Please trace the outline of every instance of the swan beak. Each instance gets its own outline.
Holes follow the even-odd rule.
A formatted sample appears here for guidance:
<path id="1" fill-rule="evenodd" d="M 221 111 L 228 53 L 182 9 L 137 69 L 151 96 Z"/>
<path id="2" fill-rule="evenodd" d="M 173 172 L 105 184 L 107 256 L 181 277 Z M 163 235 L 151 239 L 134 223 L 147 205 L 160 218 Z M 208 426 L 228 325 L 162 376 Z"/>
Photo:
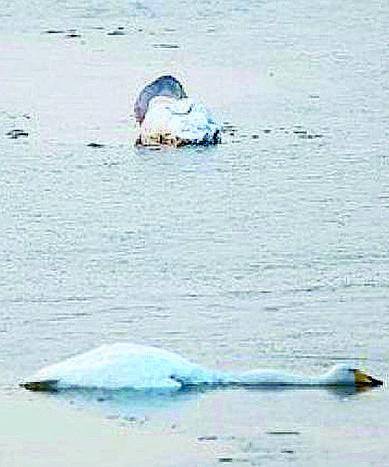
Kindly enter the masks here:
<path id="1" fill-rule="evenodd" d="M 355 385 L 359 387 L 362 386 L 379 386 L 383 385 L 383 381 L 374 378 L 359 370 L 360 369 L 355 369 L 354 371 Z"/>

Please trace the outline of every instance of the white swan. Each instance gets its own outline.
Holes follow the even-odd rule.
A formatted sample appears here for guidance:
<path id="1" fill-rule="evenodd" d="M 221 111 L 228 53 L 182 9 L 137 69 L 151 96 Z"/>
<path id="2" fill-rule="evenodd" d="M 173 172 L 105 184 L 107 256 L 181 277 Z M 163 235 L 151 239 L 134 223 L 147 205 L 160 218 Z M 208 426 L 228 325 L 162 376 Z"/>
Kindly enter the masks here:
<path id="1" fill-rule="evenodd" d="M 161 76 L 143 89 L 136 100 L 134 107 L 135 117 L 140 126 L 138 139 L 137 143 L 144 146 L 167 145 L 178 147 L 184 145 L 206 145 L 220 143 L 221 127 L 216 122 L 206 107 L 202 104 L 188 98 L 180 82 L 172 76 Z"/>
<path id="2" fill-rule="evenodd" d="M 359 370 L 342 365 L 337 365 L 325 374 L 316 377 L 302 376 L 276 370 L 257 370 L 239 373 L 231 373 L 208 370 L 187 360 L 179 355 L 165 350 L 147 346 L 121 343 L 109 345 L 104 345 L 85 353 L 77 355 L 57 364 L 43 368 L 25 382 L 21 383 L 22 387 L 32 390 L 50 390 L 72 388 L 95 388 L 118 389 L 122 388 L 143 389 L 160 389 L 164 388 L 179 389 L 186 386 L 209 385 L 283 385 L 306 386 L 374 386 L 384 384 L 380 381 L 371 377 Z"/>

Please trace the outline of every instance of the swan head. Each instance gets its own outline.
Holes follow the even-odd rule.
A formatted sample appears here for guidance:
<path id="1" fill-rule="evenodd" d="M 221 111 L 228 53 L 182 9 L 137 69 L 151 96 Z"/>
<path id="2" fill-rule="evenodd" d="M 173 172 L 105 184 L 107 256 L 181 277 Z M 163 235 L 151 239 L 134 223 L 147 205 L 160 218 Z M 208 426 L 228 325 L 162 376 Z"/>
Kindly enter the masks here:
<path id="1" fill-rule="evenodd" d="M 169 75 L 165 75 L 158 78 L 144 88 L 140 93 L 135 103 L 134 108 L 135 118 L 138 123 L 142 123 L 146 114 L 151 99 L 157 96 L 165 96 L 179 99 L 187 97 L 187 96 L 181 83 L 175 78 Z"/>
<path id="2" fill-rule="evenodd" d="M 383 384 L 383 381 L 374 378 L 365 373 L 357 368 L 344 365 L 336 365 L 327 372 L 323 377 L 327 385 L 344 385 L 360 387 L 363 386 L 379 386 Z"/>

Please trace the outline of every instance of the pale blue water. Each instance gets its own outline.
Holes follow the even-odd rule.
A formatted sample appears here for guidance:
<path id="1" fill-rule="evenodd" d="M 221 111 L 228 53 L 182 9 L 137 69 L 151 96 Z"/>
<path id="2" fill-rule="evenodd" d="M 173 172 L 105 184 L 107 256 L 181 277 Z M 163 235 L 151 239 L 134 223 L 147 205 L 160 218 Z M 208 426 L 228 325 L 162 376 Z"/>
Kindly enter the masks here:
<path id="1" fill-rule="evenodd" d="M 280 367 L 307 373 L 319 372 L 337 361 L 350 361 L 385 379 L 389 355 L 389 272 L 388 51 L 389 9 L 383 2 L 244 2 L 99 2 L 19 1 L 2 5 L 0 33 L 0 147 L 3 164 L 0 174 L 1 211 L 0 234 L 0 378 L 2 390 L 14 391 L 19 380 L 42 366 L 105 342 L 125 341 L 155 345 L 172 350 L 206 366 L 225 369 Z M 235 463 L 318 465 L 372 465 L 387 457 L 388 401 L 386 388 L 352 396 L 325 391 L 217 391 L 185 394 L 179 399 L 158 402 L 158 398 L 124 401 L 118 396 L 90 405 L 102 407 L 102 414 L 146 417 L 150 427 L 176 425 L 194 436 L 214 435 L 235 447 Z M 133 148 L 136 131 L 131 117 L 133 100 L 144 83 L 166 72 L 177 74 L 192 95 L 201 97 L 227 125 L 223 144 L 216 148 L 152 152 Z M 16 127 L 27 130 L 30 136 L 13 140 L 5 134 Z M 266 434 L 277 429 L 299 431 L 299 435 L 281 436 Z M 99 150 L 87 146 L 90 141 L 106 145 Z M 121 26 L 125 35 L 107 35 Z M 72 28 L 82 37 L 65 37 Z M 46 34 L 46 30 L 64 30 L 57 34 Z"/>

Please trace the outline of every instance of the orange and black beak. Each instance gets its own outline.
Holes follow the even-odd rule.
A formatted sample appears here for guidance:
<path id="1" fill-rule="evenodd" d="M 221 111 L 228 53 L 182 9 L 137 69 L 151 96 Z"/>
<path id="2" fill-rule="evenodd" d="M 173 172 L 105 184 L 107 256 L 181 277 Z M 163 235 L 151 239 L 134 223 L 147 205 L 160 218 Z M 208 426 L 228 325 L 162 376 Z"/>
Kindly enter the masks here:
<path id="1" fill-rule="evenodd" d="M 383 385 L 383 381 L 381 380 L 376 379 L 370 376 L 358 369 L 352 371 L 354 371 L 355 384 L 357 387 L 366 386 L 370 386 L 372 387 L 379 386 Z"/>

